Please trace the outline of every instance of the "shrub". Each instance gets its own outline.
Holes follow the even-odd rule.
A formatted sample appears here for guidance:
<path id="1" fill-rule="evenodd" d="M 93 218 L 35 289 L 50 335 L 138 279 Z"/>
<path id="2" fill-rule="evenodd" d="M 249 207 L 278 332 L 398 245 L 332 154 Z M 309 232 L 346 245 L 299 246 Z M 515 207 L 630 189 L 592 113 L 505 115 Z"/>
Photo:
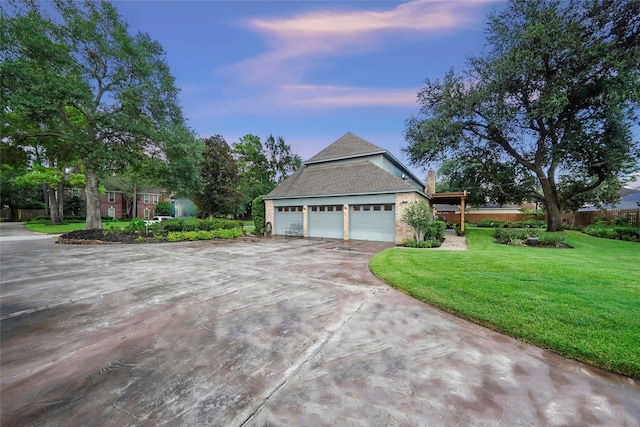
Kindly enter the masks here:
<path id="1" fill-rule="evenodd" d="M 146 231 L 146 226 L 144 222 L 145 221 L 140 218 L 132 218 L 129 225 L 126 229 L 128 231 L 136 231 L 142 233 Z"/>
<path id="2" fill-rule="evenodd" d="M 413 240 L 410 240 L 406 241 L 405 246 L 411 248 L 427 248 L 440 247 L 442 244 L 442 242 L 435 240 L 419 241 Z"/>
<path id="3" fill-rule="evenodd" d="M 154 211 L 155 216 L 171 216 L 175 215 L 175 206 L 169 201 L 161 201 L 156 204 Z"/>
<path id="4" fill-rule="evenodd" d="M 238 237 L 242 237 L 243 234 L 241 230 L 237 228 L 233 228 L 231 229 L 222 229 L 207 231 L 202 230 L 196 231 L 170 232 L 167 235 L 167 241 L 172 242 L 183 241 L 187 240 L 191 241 L 204 240 L 212 240 L 216 238 L 229 239 Z"/>
<path id="5" fill-rule="evenodd" d="M 563 234 L 555 233 L 544 233 L 539 237 L 538 241 L 543 244 L 558 247 L 564 243 L 565 237 Z"/>
<path id="6" fill-rule="evenodd" d="M 628 217 L 616 217 L 613 222 L 613 225 L 616 226 L 628 226 L 630 225 L 630 221 Z"/>
<path id="7" fill-rule="evenodd" d="M 252 215 L 255 227 L 255 233 L 263 233 L 265 228 L 265 205 L 263 201 L 263 196 L 259 195 L 253 200 L 251 213 Z"/>
<path id="8" fill-rule="evenodd" d="M 433 218 L 433 208 L 423 200 L 417 200 L 408 204 L 403 213 L 402 220 L 413 228 L 416 241 L 423 241 Z"/>
<path id="9" fill-rule="evenodd" d="M 444 239 L 444 236 L 446 224 L 445 222 L 438 220 L 432 222 L 427 229 L 425 236 L 425 241 L 434 240 L 440 240 Z"/>

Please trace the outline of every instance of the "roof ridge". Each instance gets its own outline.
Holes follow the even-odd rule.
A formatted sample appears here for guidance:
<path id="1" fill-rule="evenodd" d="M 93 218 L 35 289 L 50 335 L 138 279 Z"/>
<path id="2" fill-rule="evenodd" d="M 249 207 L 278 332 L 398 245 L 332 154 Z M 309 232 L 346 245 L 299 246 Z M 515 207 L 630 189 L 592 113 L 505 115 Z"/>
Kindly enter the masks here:
<path id="1" fill-rule="evenodd" d="M 311 158 L 303 163 L 316 163 L 347 158 L 358 157 L 372 154 L 388 152 L 387 150 L 372 143 L 350 132 L 348 132 Z"/>

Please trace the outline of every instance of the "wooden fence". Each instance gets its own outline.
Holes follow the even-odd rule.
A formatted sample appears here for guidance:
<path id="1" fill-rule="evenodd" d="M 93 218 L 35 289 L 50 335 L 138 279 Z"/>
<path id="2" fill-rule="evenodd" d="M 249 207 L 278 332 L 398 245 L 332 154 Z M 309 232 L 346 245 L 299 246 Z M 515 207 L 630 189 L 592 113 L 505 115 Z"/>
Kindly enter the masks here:
<path id="1" fill-rule="evenodd" d="M 23 221 L 27 221 L 37 217 L 42 217 L 47 215 L 45 209 L 2 209 L 1 214 L 1 218 L 4 220 Z"/>
<path id="2" fill-rule="evenodd" d="M 617 217 L 626 217 L 631 225 L 640 226 L 640 209 L 629 209 L 625 210 L 615 209 L 608 209 L 606 210 L 571 212 L 563 215 L 564 223 L 571 227 L 585 226 L 593 224 L 596 218 L 606 218 L 611 225 Z M 477 223 L 484 219 L 491 219 L 499 221 L 507 221 L 511 222 L 524 221 L 533 219 L 546 220 L 546 215 L 541 215 L 518 213 L 493 213 L 487 214 L 469 213 L 465 213 L 465 221 L 472 224 Z M 438 214 L 438 216 L 443 216 L 447 222 L 460 223 L 460 214 L 455 214 L 449 213 L 447 214 Z"/>
<path id="3" fill-rule="evenodd" d="M 594 223 L 596 218 L 605 218 L 611 225 L 615 219 L 619 217 L 626 217 L 631 225 L 640 226 L 640 209 L 604 209 L 606 210 L 588 211 L 583 211 L 572 213 L 568 213 L 565 215 L 567 224 L 572 227 L 582 226 L 583 227 Z"/>

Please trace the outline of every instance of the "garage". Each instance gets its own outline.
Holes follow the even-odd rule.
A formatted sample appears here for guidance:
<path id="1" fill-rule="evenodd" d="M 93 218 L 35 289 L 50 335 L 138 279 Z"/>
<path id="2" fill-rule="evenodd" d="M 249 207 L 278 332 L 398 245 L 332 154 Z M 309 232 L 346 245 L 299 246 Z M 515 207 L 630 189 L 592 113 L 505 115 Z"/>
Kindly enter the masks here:
<path id="1" fill-rule="evenodd" d="M 365 240 L 395 242 L 395 204 L 367 204 L 365 205 L 352 205 L 350 208 L 349 231 L 349 238 L 353 240 Z"/>
<path id="2" fill-rule="evenodd" d="M 274 234 L 279 235 L 285 235 L 285 231 L 293 224 L 303 224 L 303 210 L 302 206 L 280 206 L 275 209 L 275 214 L 274 218 L 275 226 Z"/>
<path id="3" fill-rule="evenodd" d="M 308 236 L 313 237 L 332 238 L 343 239 L 343 222 L 343 205 L 323 205 L 319 206 L 308 206 Z"/>

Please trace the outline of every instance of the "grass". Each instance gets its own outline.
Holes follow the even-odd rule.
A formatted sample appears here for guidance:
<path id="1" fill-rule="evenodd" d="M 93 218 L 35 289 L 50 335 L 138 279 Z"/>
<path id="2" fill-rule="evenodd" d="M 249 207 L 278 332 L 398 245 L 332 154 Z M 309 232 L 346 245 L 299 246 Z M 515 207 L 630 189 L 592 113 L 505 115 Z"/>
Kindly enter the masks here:
<path id="1" fill-rule="evenodd" d="M 596 238 L 575 232 L 566 232 L 566 242 L 575 249 L 519 247 L 495 244 L 492 237 L 493 229 L 469 229 L 466 233 L 470 251 L 437 251 L 394 248 L 379 253 L 370 262 L 371 269 L 378 277 L 416 298 L 495 330 L 576 360 L 635 378 L 640 378 L 640 244 L 636 243 Z"/>
<path id="2" fill-rule="evenodd" d="M 38 223 L 25 223 L 25 228 L 31 231 L 48 234 L 61 234 L 84 229 L 85 222 L 73 222 L 71 223 L 58 225 L 54 225 Z M 129 221 L 102 221 L 103 227 L 105 229 L 115 228 L 124 229 L 129 225 Z"/>

